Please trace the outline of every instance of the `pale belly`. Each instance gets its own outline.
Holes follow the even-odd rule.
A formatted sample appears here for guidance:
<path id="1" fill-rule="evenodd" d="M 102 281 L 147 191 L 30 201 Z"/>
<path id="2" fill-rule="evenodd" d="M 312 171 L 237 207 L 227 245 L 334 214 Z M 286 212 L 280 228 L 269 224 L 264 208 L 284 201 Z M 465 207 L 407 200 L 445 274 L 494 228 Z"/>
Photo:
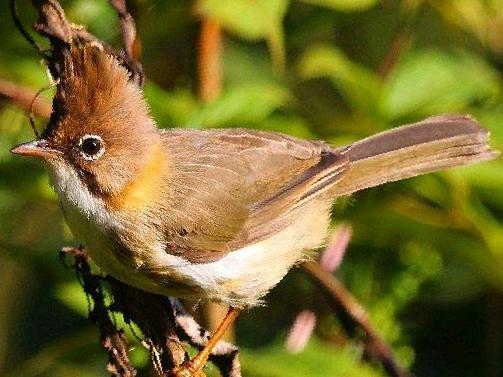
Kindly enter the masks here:
<path id="1" fill-rule="evenodd" d="M 319 246 L 325 239 L 328 216 L 311 211 L 298 218 L 297 222 L 283 231 L 268 239 L 231 252 L 219 260 L 207 263 L 192 263 L 182 258 L 155 247 L 146 252 L 142 250 L 143 257 L 137 260 L 124 256 L 132 251 L 124 250 L 116 250 L 120 247 L 110 235 L 110 227 L 121 227 L 120 222 L 111 218 L 100 224 L 88 220 L 74 207 L 68 204 L 63 206 L 68 223 L 77 238 L 83 241 L 93 261 L 106 273 L 124 283 L 149 292 L 182 298 L 199 299 L 223 302 L 236 307 L 247 307 L 259 305 L 264 295 L 281 280 L 292 266 L 305 259 L 305 251 Z"/>

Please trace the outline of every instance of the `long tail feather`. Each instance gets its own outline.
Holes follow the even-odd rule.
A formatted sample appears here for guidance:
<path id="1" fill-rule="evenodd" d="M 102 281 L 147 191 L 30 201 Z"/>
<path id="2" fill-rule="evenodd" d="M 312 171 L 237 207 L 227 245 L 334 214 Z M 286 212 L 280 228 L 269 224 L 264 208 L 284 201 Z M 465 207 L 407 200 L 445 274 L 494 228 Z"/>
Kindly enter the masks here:
<path id="1" fill-rule="evenodd" d="M 488 144 L 489 135 L 488 131 L 484 129 L 471 117 L 459 115 L 444 115 L 435 117 L 410 125 L 397 128 L 362 140 L 340 150 L 350 159 L 350 167 L 341 181 L 334 185 L 330 192 L 333 196 L 340 196 L 388 182 L 395 181 L 438 170 L 444 168 L 493 159 L 498 156 L 499 152 L 491 149 Z"/>

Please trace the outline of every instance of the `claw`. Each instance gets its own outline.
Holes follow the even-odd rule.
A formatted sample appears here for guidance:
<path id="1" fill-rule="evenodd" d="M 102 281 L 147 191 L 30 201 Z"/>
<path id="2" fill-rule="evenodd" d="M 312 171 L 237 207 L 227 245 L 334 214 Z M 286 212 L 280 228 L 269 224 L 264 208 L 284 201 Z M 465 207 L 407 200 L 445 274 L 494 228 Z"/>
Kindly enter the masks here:
<path id="1" fill-rule="evenodd" d="M 196 370 L 194 363 L 193 363 L 191 359 L 190 361 L 186 362 L 179 366 L 171 370 L 169 376 L 172 377 L 206 377 L 205 373 L 201 370 Z"/>

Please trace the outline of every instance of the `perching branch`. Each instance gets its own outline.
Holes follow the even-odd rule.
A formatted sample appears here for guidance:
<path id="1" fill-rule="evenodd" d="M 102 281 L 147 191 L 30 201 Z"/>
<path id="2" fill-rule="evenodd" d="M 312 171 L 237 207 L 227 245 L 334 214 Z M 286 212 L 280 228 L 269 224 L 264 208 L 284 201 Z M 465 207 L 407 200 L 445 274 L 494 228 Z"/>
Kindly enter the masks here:
<path id="1" fill-rule="evenodd" d="M 169 300 L 165 297 L 148 293 L 123 284 L 113 278 L 109 277 L 106 279 L 110 282 L 111 292 L 114 299 L 114 303 L 110 310 L 122 314 L 127 324 L 128 323 L 134 322 L 141 330 L 145 339 L 143 341 L 149 349 L 151 354 L 152 362 L 159 374 L 161 375 L 184 362 L 188 357 L 176 331 L 174 317 L 174 310 Z"/>
<path id="2" fill-rule="evenodd" d="M 103 288 L 101 284 L 100 277 L 91 273 L 88 256 L 83 248 L 62 248 L 61 253 L 62 259 L 67 255 L 73 255 L 75 261 L 74 266 L 76 273 L 85 293 L 88 297 L 90 301 L 89 316 L 90 320 L 98 326 L 102 345 L 106 350 L 108 354 L 107 370 L 114 376 L 123 377 L 133 377 L 137 375 L 137 372 L 130 362 L 128 355 L 128 347 L 123 332 L 117 329 L 110 316 L 109 310 L 105 303 L 105 297 Z"/>
<path id="3" fill-rule="evenodd" d="M 117 329 L 112 319 L 112 312 L 122 315 L 126 323 L 135 323 L 141 331 L 143 336 L 142 343 L 149 349 L 152 362 L 159 376 L 168 376 L 171 369 L 179 365 L 188 359 L 182 340 L 187 342 L 195 348 L 202 349 L 210 337 L 210 333 L 199 325 L 178 300 L 145 292 L 126 285 L 108 276 L 104 277 L 92 273 L 89 264 L 89 258 L 83 247 L 77 248 L 62 248 L 61 256 L 72 255 L 75 260 L 73 266 L 89 300 L 90 307 L 89 318 L 99 327 L 101 343 L 108 353 L 109 359 L 107 369 L 113 376 L 122 377 L 134 377 L 137 373 L 130 361 L 128 355 L 128 346 L 122 330 Z M 212 351 L 210 359 L 219 369 L 223 377 L 241 377 L 237 347 L 227 342 L 220 341 Z M 106 306 L 104 282 L 108 284 L 113 302 L 110 306 Z"/>

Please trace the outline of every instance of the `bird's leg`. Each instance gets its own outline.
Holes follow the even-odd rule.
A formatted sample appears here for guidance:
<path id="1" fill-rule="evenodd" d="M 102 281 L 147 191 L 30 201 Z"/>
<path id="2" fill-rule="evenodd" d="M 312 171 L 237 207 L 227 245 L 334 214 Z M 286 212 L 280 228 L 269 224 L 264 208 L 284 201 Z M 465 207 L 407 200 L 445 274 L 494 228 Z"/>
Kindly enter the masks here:
<path id="1" fill-rule="evenodd" d="M 205 365 L 213 349 L 225 333 L 227 329 L 231 326 L 240 313 L 240 309 L 233 308 L 231 307 L 222 321 L 203 349 L 192 359 L 175 368 L 171 372 L 171 376 L 176 377 L 198 377 L 202 375 L 202 369 Z"/>

